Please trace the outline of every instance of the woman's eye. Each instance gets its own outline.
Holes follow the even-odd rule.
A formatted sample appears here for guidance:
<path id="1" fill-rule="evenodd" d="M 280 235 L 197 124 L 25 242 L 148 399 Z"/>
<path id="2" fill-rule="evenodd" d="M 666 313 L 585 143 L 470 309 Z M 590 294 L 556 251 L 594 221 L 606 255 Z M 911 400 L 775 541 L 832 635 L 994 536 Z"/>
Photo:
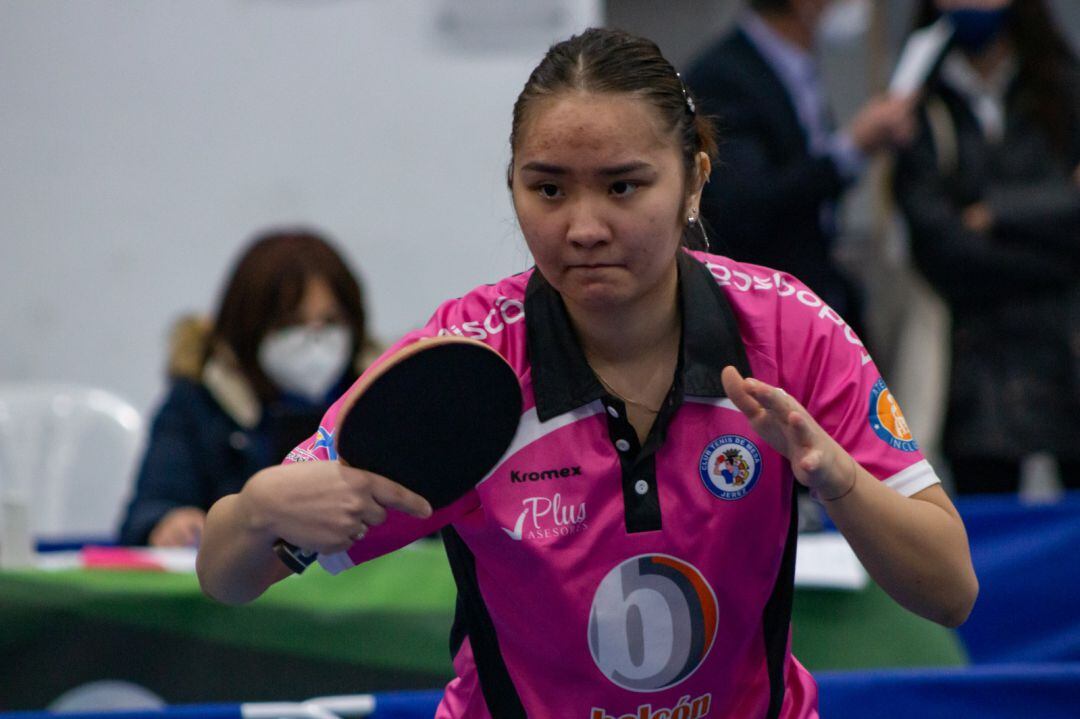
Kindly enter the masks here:
<path id="1" fill-rule="evenodd" d="M 621 180 L 613 183 L 610 188 L 611 194 L 616 196 L 623 197 L 631 195 L 637 190 L 638 186 L 636 183 L 629 181 Z"/>
<path id="2" fill-rule="evenodd" d="M 553 199 L 560 196 L 561 192 L 557 185 L 550 183 L 543 183 L 538 186 L 537 190 L 542 197 L 548 199 Z"/>

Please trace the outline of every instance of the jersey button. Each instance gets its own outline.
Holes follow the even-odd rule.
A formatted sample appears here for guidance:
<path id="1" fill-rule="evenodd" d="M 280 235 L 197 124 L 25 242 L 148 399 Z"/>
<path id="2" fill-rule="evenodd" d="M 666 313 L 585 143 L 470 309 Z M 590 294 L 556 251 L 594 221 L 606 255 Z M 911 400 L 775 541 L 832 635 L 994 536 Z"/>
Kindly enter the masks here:
<path id="1" fill-rule="evenodd" d="M 627 440 L 623 439 L 618 439 L 615 443 L 616 448 L 620 451 L 625 452 L 630 449 L 630 444 Z"/>
<path id="2" fill-rule="evenodd" d="M 639 480 L 635 483 L 634 488 L 637 494 L 642 495 L 647 494 L 649 487 L 647 481 L 643 480 Z"/>
<path id="3" fill-rule="evenodd" d="M 608 405 L 606 409 L 609 415 L 614 418 L 619 418 L 619 413 L 615 407 Z"/>

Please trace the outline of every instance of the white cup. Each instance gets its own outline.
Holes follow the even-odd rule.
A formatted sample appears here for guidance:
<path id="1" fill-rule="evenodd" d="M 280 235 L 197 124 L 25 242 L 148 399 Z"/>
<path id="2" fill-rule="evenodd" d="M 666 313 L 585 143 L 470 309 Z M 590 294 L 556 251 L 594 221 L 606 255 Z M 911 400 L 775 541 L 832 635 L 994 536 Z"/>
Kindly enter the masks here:
<path id="1" fill-rule="evenodd" d="M 32 566 L 34 554 L 29 520 L 29 504 L 25 495 L 14 492 L 6 492 L 0 499 L 0 568 L 7 569 L 20 568 Z"/>

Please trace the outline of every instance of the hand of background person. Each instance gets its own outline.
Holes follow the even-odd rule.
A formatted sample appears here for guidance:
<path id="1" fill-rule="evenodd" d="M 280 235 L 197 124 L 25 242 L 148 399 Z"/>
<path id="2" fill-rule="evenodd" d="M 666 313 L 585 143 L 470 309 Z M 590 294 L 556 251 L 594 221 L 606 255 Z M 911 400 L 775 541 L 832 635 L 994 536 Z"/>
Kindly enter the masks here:
<path id="1" fill-rule="evenodd" d="M 988 205 L 980 202 L 970 205 L 962 210 L 962 221 L 966 229 L 975 232 L 984 233 L 992 229 L 994 224 L 994 216 L 992 211 Z"/>
<path id="2" fill-rule="evenodd" d="M 198 545 L 205 522 L 206 512 L 196 507 L 180 507 L 167 512 L 155 526 L 149 535 L 148 544 L 155 547 L 193 547 Z"/>
<path id="3" fill-rule="evenodd" d="M 1080 189 L 1080 164 L 1075 169 L 1072 177 L 1075 185 Z"/>
<path id="4" fill-rule="evenodd" d="M 349 467 L 335 460 L 276 466 L 259 472 L 248 481 L 238 496 L 251 527 L 309 551 L 332 553 L 344 551 L 370 527 L 382 524 L 386 519 L 388 510 L 397 510 L 421 519 L 431 516 L 432 509 L 424 498 L 383 476 Z"/>
<path id="5" fill-rule="evenodd" d="M 906 145 L 912 140 L 915 130 L 914 110 L 917 96 L 899 96 L 883 94 L 874 97 L 867 101 L 850 121 L 847 130 L 855 146 L 865 154 L 870 154 L 879 150 Z"/>
<path id="6" fill-rule="evenodd" d="M 797 481 L 827 499 L 841 496 L 851 488 L 855 480 L 856 462 L 813 418 L 802 405 L 784 391 L 753 378 L 743 378 L 736 368 L 729 366 L 723 370 L 721 379 L 727 395 L 750 421 L 752 427 L 770 446 L 789 460 Z"/>

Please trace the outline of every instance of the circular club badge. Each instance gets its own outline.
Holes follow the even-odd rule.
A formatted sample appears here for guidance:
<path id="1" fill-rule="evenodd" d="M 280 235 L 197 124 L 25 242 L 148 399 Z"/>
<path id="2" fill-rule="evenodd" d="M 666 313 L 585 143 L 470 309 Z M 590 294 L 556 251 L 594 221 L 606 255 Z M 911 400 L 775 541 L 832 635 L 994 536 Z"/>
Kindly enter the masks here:
<path id="1" fill-rule="evenodd" d="M 750 492 L 756 484 L 761 473 L 762 461 L 761 455 L 754 443 L 742 436 L 730 434 L 715 438 L 705 449 L 701 456 L 699 464 L 699 473 L 707 489 L 718 498 L 726 500 L 738 500 Z"/>
<path id="2" fill-rule="evenodd" d="M 869 408 L 869 421 L 877 436 L 895 449 L 910 452 L 916 451 L 918 447 L 901 410 L 898 404 L 887 387 L 884 380 L 879 378 L 871 389 Z"/>

